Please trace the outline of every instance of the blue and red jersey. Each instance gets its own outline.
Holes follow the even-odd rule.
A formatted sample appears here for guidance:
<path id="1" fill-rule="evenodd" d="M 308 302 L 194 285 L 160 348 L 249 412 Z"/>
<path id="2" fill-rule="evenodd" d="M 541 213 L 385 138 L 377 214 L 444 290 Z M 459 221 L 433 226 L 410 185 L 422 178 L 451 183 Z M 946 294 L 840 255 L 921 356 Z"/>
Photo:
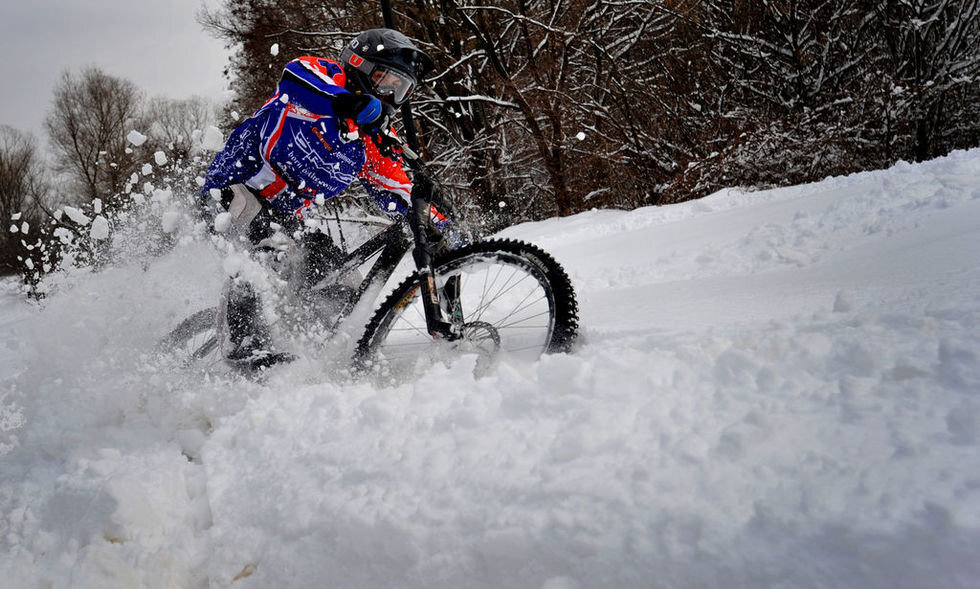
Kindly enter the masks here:
<path id="1" fill-rule="evenodd" d="M 404 214 L 408 209 L 412 185 L 400 162 L 382 156 L 371 138 L 358 132 L 354 122 L 334 116 L 332 99 L 345 92 L 346 75 L 338 62 L 318 57 L 301 57 L 287 63 L 275 93 L 255 114 L 236 128 L 210 166 L 202 192 L 203 198 L 209 198 L 210 190 L 241 182 L 259 193 L 277 210 L 299 216 L 320 198 L 331 199 L 358 179 L 384 212 Z"/>

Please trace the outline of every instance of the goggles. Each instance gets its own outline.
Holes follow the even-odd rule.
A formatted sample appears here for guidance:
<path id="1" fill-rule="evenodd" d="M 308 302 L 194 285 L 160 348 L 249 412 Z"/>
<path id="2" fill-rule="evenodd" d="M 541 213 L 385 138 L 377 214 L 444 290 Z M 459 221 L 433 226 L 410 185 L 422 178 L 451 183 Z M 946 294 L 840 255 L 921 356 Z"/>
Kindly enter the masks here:
<path id="1" fill-rule="evenodd" d="M 402 103 L 410 94 L 414 88 L 415 82 L 413 78 L 398 70 L 381 65 L 374 67 L 370 75 L 370 82 L 375 94 L 380 98 L 390 96 L 393 103 L 397 105 Z"/>

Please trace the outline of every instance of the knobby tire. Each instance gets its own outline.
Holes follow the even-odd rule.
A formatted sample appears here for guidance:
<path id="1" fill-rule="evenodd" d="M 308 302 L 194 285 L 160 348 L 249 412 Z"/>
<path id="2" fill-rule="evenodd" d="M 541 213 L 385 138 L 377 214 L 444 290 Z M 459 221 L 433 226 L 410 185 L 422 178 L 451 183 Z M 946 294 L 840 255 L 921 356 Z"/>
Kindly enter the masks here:
<path id="1" fill-rule="evenodd" d="M 496 298 L 463 307 L 464 320 L 468 330 L 480 335 L 484 341 L 495 339 L 485 347 L 498 348 L 505 352 L 518 351 L 536 359 L 541 353 L 557 353 L 569 351 L 576 337 L 578 326 L 577 304 L 571 282 L 561 265 L 548 254 L 536 246 L 516 240 L 496 239 L 468 245 L 449 252 L 434 261 L 435 274 L 443 280 L 447 277 L 472 272 L 482 284 L 462 282 L 463 298 L 471 301 L 474 296 L 481 301 L 492 295 L 513 295 L 510 301 L 498 303 Z M 395 337 L 410 337 L 414 343 L 399 345 L 394 355 L 401 356 L 403 347 L 409 363 L 417 355 L 447 356 L 460 349 L 460 345 L 452 346 L 434 339 L 426 333 L 418 299 L 421 294 L 419 274 L 415 273 L 399 284 L 377 309 L 355 349 L 354 368 L 361 371 L 384 370 L 386 350 L 393 333 L 400 331 Z M 504 337 L 519 339 L 522 319 L 519 315 L 531 315 L 525 331 L 543 331 L 538 345 L 533 343 L 527 348 L 508 349 Z M 497 315 L 500 320 L 490 321 L 494 314 L 494 305 L 505 307 Z M 470 342 L 470 348 L 480 348 L 480 342 Z M 522 299 L 522 289 L 530 291 Z"/>

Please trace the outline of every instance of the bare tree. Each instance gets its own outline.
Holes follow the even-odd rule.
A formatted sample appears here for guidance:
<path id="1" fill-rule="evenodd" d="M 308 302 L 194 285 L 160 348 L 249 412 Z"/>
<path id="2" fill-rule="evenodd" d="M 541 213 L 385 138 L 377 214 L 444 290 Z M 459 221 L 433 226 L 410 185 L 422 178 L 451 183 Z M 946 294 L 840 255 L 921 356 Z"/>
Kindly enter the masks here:
<path id="1" fill-rule="evenodd" d="M 980 133 L 975 116 L 980 95 L 980 0 L 880 0 L 875 7 L 875 20 L 880 26 L 880 39 L 887 52 L 890 67 L 886 71 L 887 89 L 894 99 L 890 104 L 899 119 L 908 123 L 910 128 L 903 139 L 901 130 L 888 141 L 910 144 L 912 158 L 918 161 L 944 154 L 954 148 L 976 145 Z"/>
<path id="2" fill-rule="evenodd" d="M 170 157 L 176 159 L 188 159 L 197 147 L 199 134 L 206 128 L 216 123 L 217 115 L 214 105 L 204 98 L 196 97 L 185 99 L 173 99 L 162 97 L 155 97 L 148 100 L 142 110 L 141 126 L 147 130 L 151 140 L 150 145 L 155 148 L 165 150 Z"/>
<path id="3" fill-rule="evenodd" d="M 439 2 L 416 2 L 406 13 L 409 30 L 432 44 L 436 60 L 448 65 L 434 80 L 440 111 L 422 110 L 433 130 L 458 130 L 472 159 L 470 180 L 483 176 L 486 204 L 502 201 L 524 207 L 517 218 L 565 215 L 596 204 L 634 206 L 648 195 L 657 160 L 651 156 L 657 115 L 666 112 L 653 96 L 658 54 L 654 40 L 660 37 L 660 24 L 669 17 L 654 11 L 651 2 L 624 2 L 612 7 L 607 3 L 583 1 L 558 2 L 524 1 L 467 4 L 451 0 Z M 616 192 L 607 190 L 610 179 L 620 187 Z"/>
<path id="4" fill-rule="evenodd" d="M 158 178 L 164 186 L 189 194 L 197 190 L 195 178 L 204 174 L 210 161 L 201 154 L 200 138 L 207 127 L 217 124 L 218 114 L 215 105 L 204 98 L 176 99 L 157 97 L 146 101 L 137 126 L 149 137 L 145 143 L 134 149 L 137 155 L 145 158 L 151 154 L 162 153 L 167 161 L 164 165 L 157 164 Z"/>
<path id="5" fill-rule="evenodd" d="M 40 229 L 39 205 L 47 190 L 43 168 L 34 137 L 7 126 L 0 126 L 0 224 L 0 274 L 13 274 L 22 270 L 22 263 L 17 257 L 26 258 L 28 254 L 24 242 L 32 239 L 32 235 Z"/>
<path id="6" fill-rule="evenodd" d="M 97 198 L 111 206 L 123 191 L 134 166 L 134 160 L 126 140 L 127 133 L 140 113 L 141 93 L 132 82 L 111 76 L 96 68 L 87 68 L 79 76 L 65 71 L 54 91 L 54 108 L 45 121 L 45 127 L 54 151 L 54 157 L 57 168 L 71 183 L 75 202 L 89 202 Z"/>
<path id="7" fill-rule="evenodd" d="M 345 42 L 362 29 L 381 26 L 380 13 L 376 4 L 366 8 L 364 3 L 351 0 L 335 0 L 313 3 L 302 0 L 224 0 L 219 10 L 202 10 L 199 20 L 206 30 L 236 49 L 231 58 L 226 73 L 234 82 L 235 95 L 229 107 L 241 115 L 247 115 L 260 107 L 274 89 L 283 68 L 288 61 L 301 55 L 338 55 Z M 271 51 L 274 44 L 278 51 Z"/>

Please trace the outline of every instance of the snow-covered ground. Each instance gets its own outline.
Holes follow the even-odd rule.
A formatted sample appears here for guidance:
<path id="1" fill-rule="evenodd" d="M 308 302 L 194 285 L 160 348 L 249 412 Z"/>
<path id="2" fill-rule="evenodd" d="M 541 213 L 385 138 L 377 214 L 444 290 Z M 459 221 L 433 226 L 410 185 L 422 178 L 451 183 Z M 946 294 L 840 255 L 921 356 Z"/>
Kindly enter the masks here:
<path id="1" fill-rule="evenodd" d="M 579 293 L 583 334 L 575 353 L 546 357 L 532 365 L 505 365 L 477 380 L 466 361 L 433 368 L 417 380 L 388 388 L 344 381 L 310 357 L 282 368 L 260 383 L 163 370 L 154 360 L 153 345 L 181 316 L 212 303 L 220 285 L 218 255 L 201 243 L 186 243 L 153 263 L 70 277 L 39 310 L 8 293 L 0 298 L 0 581 L 2 587 L 343 587 L 583 589 L 613 587 L 978 587 L 980 579 L 980 149 L 933 161 L 768 192 L 725 191 L 697 202 L 625 212 L 599 211 L 512 228 L 504 234 L 538 243 L 565 265 Z"/>

